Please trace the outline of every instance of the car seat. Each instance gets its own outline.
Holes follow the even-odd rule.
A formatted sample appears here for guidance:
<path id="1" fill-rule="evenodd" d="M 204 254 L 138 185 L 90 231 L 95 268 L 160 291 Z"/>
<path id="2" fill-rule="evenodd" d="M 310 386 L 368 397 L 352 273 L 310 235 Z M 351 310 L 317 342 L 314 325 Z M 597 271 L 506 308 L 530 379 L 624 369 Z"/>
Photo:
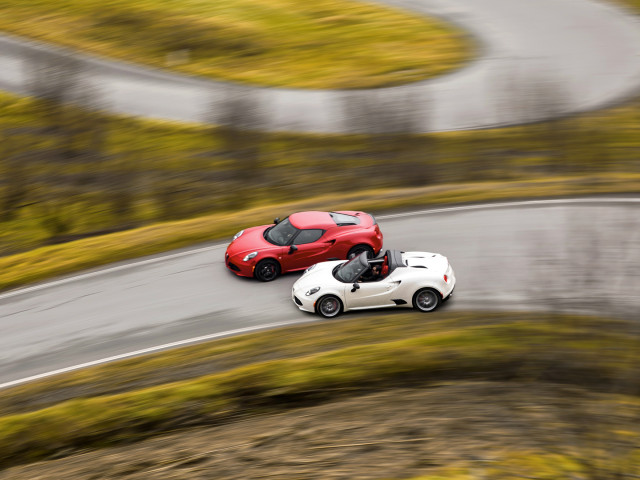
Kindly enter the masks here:
<path id="1" fill-rule="evenodd" d="M 388 258 L 386 254 L 384 257 L 383 264 L 381 270 L 381 277 L 384 278 L 389 272 Z"/>

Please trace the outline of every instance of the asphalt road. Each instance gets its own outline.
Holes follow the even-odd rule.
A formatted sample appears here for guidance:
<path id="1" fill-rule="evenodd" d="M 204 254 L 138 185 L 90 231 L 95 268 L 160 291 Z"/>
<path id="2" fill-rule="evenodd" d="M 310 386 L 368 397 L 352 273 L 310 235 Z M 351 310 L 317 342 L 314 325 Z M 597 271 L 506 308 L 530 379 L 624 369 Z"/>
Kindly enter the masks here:
<path id="1" fill-rule="evenodd" d="M 385 110 L 386 118 L 412 116 L 415 130 L 430 131 L 456 130 L 528 122 L 567 113 L 597 108 L 625 98 L 637 91 L 640 84 L 640 31 L 638 17 L 626 14 L 608 2 L 587 0 L 377 0 L 382 3 L 404 8 L 423 14 L 439 16 L 460 26 L 476 39 L 479 47 L 478 58 L 465 68 L 439 78 L 396 88 L 345 92 L 234 87 L 239 94 L 252 97 L 263 113 L 258 121 L 262 129 L 317 132 L 367 131 L 360 120 L 367 112 Z M 99 99 L 94 102 L 115 112 L 182 121 L 217 122 L 225 99 L 229 97 L 229 85 L 84 56 L 80 58 L 85 69 L 84 82 Z M 29 91 L 30 72 L 45 58 L 54 65 L 60 52 L 53 48 L 5 36 L 0 38 L 0 88 L 23 94 Z M 394 122 L 383 122 L 383 126 L 392 129 Z"/>
<path id="2" fill-rule="evenodd" d="M 405 114 L 410 101 L 421 130 L 454 130 L 526 122 L 565 113 L 596 108 L 623 99 L 636 91 L 640 82 L 640 30 L 637 19 L 606 3 L 589 0 L 380 0 L 421 13 L 438 15 L 462 26 L 480 42 L 479 58 L 464 69 L 434 80 L 373 92 L 367 90 L 350 93 L 351 101 L 373 104 L 382 98 Z M 31 376 L 189 341 L 282 324 L 317 320 L 298 311 L 290 300 L 290 288 L 298 275 L 288 275 L 266 285 L 235 277 L 223 267 L 224 245 L 213 245 L 113 267 L 77 277 L 0 295 L 0 387 Z M 419 214 L 380 217 L 387 248 L 436 251 L 449 256 L 459 278 L 455 298 L 444 307 L 448 309 L 550 309 L 637 316 L 640 311 L 640 224 L 639 199 L 597 201 L 457 209 Z M 116 112 L 185 121 L 214 121 L 229 85 L 81 56 L 86 84 L 101 95 L 100 104 Z M 342 92 L 281 89 L 237 89 L 257 99 L 265 113 L 263 128 L 274 130 L 337 132 L 354 128 L 353 112 L 345 114 L 345 96 Z M 23 94 L 28 92 L 29 73 L 36 57 L 55 63 L 59 50 L 5 36 L 0 39 L 0 88 Z"/>
<path id="3" fill-rule="evenodd" d="M 290 290 L 299 274 L 288 274 L 268 284 L 234 276 L 225 268 L 223 258 L 226 244 L 213 244 L 120 265 L 0 295 L 0 388 L 19 379 L 150 349 L 155 350 L 203 339 L 290 323 L 318 321 L 317 316 L 300 312 L 291 301 Z M 584 199 L 471 206 L 378 216 L 387 248 L 433 251 L 447 255 L 456 272 L 457 282 L 455 297 L 443 307 L 452 310 L 561 310 L 631 316 L 640 319 L 640 197 L 636 198 Z"/>

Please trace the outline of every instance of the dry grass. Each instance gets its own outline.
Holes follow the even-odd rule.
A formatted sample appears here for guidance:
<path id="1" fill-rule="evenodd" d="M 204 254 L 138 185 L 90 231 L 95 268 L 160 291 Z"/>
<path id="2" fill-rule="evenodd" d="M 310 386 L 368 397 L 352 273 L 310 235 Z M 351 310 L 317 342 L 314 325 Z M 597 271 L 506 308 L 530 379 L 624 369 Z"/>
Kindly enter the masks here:
<path id="1" fill-rule="evenodd" d="M 437 324 L 423 323 L 422 333 L 416 324 L 417 314 L 401 314 L 385 317 L 369 317 L 350 321 L 372 331 L 354 339 L 343 333 L 333 336 L 333 323 L 281 331 L 289 340 L 272 346 L 271 359 L 260 359 L 260 351 L 253 350 L 257 363 L 251 361 L 250 347 L 239 350 L 247 355 L 236 367 L 200 377 L 138 389 L 132 384 L 127 392 L 111 395 L 93 394 L 34 411 L 0 417 L 0 464 L 5 466 L 42 458 L 57 452 L 129 442 L 178 428 L 219 423 L 243 415 L 280 411 L 292 407 L 406 386 L 424 386 L 460 380 L 523 382 L 535 386 L 537 382 L 573 385 L 594 391 L 632 395 L 638 395 L 636 379 L 640 371 L 637 329 L 635 325 L 586 317 L 524 314 L 478 315 L 451 314 L 436 317 Z M 148 365 L 143 358 L 138 368 L 128 363 L 110 366 L 112 376 L 143 376 Z M 180 356 L 192 357 L 189 348 L 167 353 L 163 360 L 178 364 Z M 231 348 L 226 354 L 218 348 L 214 362 L 221 362 L 228 354 L 238 359 L 239 351 Z M 92 375 L 100 380 L 102 371 L 98 370 Z M 401 333 L 403 323 L 408 326 L 405 335 Z M 260 340 L 260 336 L 252 335 L 253 343 Z M 191 347 L 202 352 L 205 346 Z"/>
<path id="2" fill-rule="evenodd" d="M 226 0 L 222 2 L 205 2 L 194 0 L 138 0 L 134 1 L 60 0 L 55 2 L 36 0 L 0 0 L 0 29 L 44 41 L 63 45 L 92 53 L 186 73 L 253 84 L 310 88 L 355 88 L 389 86 L 421 80 L 461 66 L 471 57 L 474 48 L 462 32 L 437 20 L 377 5 L 346 0 L 318 0 L 310 3 L 293 0 Z"/>

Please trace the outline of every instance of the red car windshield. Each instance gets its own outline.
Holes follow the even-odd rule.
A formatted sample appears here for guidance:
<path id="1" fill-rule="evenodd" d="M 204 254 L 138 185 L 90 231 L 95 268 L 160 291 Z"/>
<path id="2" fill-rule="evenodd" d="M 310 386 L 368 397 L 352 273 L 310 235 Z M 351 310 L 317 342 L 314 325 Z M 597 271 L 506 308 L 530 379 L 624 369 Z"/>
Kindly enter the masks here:
<path id="1" fill-rule="evenodd" d="M 289 244 L 292 238 L 300 231 L 291 224 L 288 218 L 275 225 L 266 230 L 264 236 L 266 240 L 273 244 L 280 246 L 284 246 Z"/>

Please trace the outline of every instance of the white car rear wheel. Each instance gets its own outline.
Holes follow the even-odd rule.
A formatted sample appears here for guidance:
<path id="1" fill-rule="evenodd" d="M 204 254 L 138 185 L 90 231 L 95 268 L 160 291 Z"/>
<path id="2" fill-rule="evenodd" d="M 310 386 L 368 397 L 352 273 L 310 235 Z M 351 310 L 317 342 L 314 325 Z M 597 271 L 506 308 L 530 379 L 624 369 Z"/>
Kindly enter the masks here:
<path id="1" fill-rule="evenodd" d="M 436 309 L 440 305 L 442 298 L 440 294 L 435 290 L 431 288 L 423 288 L 416 292 L 413 298 L 413 306 L 418 310 L 424 312 L 430 312 Z"/>
<path id="2" fill-rule="evenodd" d="M 342 309 L 342 305 L 339 299 L 332 295 L 326 295 L 318 300 L 316 307 L 317 313 L 321 316 L 325 318 L 331 318 L 335 317 L 341 313 Z"/>

